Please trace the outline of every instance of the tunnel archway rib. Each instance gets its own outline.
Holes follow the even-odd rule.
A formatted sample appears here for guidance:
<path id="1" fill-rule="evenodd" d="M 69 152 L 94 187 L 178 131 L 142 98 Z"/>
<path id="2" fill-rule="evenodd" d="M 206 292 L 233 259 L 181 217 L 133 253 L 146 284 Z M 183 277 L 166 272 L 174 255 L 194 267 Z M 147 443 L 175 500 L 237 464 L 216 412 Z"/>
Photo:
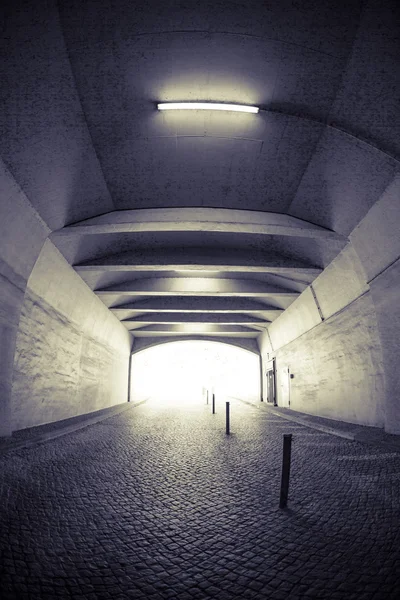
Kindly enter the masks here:
<path id="1" fill-rule="evenodd" d="M 189 341 L 203 341 L 220 343 L 246 350 L 258 356 L 260 355 L 260 351 L 256 339 L 234 338 L 224 338 L 216 336 L 215 337 L 194 335 L 187 335 L 189 336 L 173 337 L 168 336 L 157 338 L 148 337 L 146 338 L 135 338 L 132 350 L 132 355 L 136 354 L 146 349 L 170 343 Z"/>
<path id="2" fill-rule="evenodd" d="M 120 283 L 108 288 L 95 290 L 96 295 L 111 308 L 117 311 L 116 314 L 135 337 L 191 334 L 196 332 L 211 335 L 239 337 L 256 337 L 282 309 L 282 305 L 286 307 L 297 298 L 307 284 L 285 279 L 285 287 L 271 280 L 272 276 L 266 282 L 253 279 L 206 277 L 159 277 L 153 276 Z M 186 312 L 165 312 L 174 301 L 176 308 L 185 306 L 182 301 L 186 301 Z M 156 313 L 152 310 L 146 313 L 146 303 L 152 299 L 156 302 L 151 306 L 159 308 Z M 131 301 L 131 309 L 117 309 L 121 304 L 126 306 L 126 301 Z M 213 313 L 218 305 L 224 313 Z M 259 314 L 253 315 L 250 311 L 257 308 Z M 248 301 L 246 314 L 241 312 Z M 162 302 L 166 299 L 170 302 L 166 305 Z M 223 305 L 224 300 L 233 302 Z M 132 311 L 128 315 L 124 310 Z"/>
<path id="3" fill-rule="evenodd" d="M 307 221 L 285 214 L 246 210 L 211 208 L 182 208 L 173 208 L 141 209 L 115 211 L 96 217 L 88 219 L 63 228 L 52 233 L 52 239 L 62 236 L 74 236 L 146 232 L 158 233 L 167 231 L 172 232 L 210 232 L 289 236 L 311 238 L 321 238 L 345 243 L 346 238 L 330 230 Z"/>
<path id="4" fill-rule="evenodd" d="M 282 297 L 296 297 L 301 290 L 289 285 L 285 287 L 277 285 L 269 281 L 267 283 L 255 280 L 232 278 L 188 277 L 182 277 L 152 277 L 119 283 L 106 288 L 96 289 L 95 293 L 99 296 L 124 296 L 128 297 L 169 296 L 194 296 L 199 297 L 203 296 L 220 297 L 244 297 L 265 298 L 277 296 Z"/>
<path id="5" fill-rule="evenodd" d="M 137 328 L 152 325 L 192 325 L 196 326 L 200 324 L 219 326 L 236 326 L 260 328 L 264 329 L 268 320 L 263 314 L 263 317 L 250 315 L 236 314 L 227 314 L 223 315 L 219 314 L 203 313 L 192 314 L 190 313 L 171 313 L 166 312 L 162 313 L 155 313 L 144 315 L 126 317 L 120 321 L 132 332 Z"/>
<path id="6" fill-rule="evenodd" d="M 333 256 L 345 245 L 347 239 L 328 229 L 286 214 L 247 210 L 196 207 L 115 211 L 80 222 L 53 233 L 53 239 L 61 248 L 72 245 L 85 250 L 75 269 L 97 295 L 136 337 L 188 336 L 193 334 L 250 339 L 258 336 L 280 312 L 288 307 L 322 270 L 321 266 L 309 262 L 315 248 L 319 248 Z M 234 302 L 229 306 L 215 303 L 225 299 Z M 154 299 L 152 311 L 144 306 Z M 121 252 L 121 245 L 130 249 Z"/>
<path id="7" fill-rule="evenodd" d="M 284 307 L 275 302 L 265 303 L 257 300 L 237 298 L 211 298 L 183 297 L 175 296 L 177 297 L 153 298 L 143 299 L 138 301 L 109 307 L 113 313 L 118 315 L 121 320 L 127 319 L 140 313 L 140 315 L 169 313 L 214 315 L 218 314 L 225 315 L 239 314 L 260 315 L 264 316 L 271 320 L 283 312 Z"/>

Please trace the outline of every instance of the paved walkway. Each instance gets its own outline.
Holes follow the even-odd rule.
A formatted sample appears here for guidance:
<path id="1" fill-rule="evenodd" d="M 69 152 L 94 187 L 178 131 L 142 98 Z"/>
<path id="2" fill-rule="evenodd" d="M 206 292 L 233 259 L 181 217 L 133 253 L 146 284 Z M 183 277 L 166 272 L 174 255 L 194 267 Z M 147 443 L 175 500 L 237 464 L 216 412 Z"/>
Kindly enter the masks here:
<path id="1" fill-rule="evenodd" d="M 279 414 L 238 403 L 232 405 L 232 436 L 225 436 L 223 406 L 212 416 L 206 406 L 162 409 L 149 403 L 126 410 L 100 422 L 40 445 L 13 449 L 0 456 L 1 481 L 0 486 L 0 599 L 52 599 L 59 598 L 161 600 L 311 599 L 386 600 L 400 597 L 400 454 L 394 450 L 339 437 L 282 418 Z M 278 509 L 282 438 L 282 433 L 293 433 L 292 468 L 289 509 Z"/>

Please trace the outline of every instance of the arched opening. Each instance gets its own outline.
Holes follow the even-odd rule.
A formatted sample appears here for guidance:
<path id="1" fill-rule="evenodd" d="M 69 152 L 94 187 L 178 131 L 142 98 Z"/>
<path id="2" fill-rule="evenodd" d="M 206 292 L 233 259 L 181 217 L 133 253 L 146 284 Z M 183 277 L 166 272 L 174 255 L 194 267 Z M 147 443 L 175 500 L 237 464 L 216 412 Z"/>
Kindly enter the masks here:
<path id="1" fill-rule="evenodd" d="M 258 402 L 260 394 L 259 357 L 252 352 L 220 342 L 200 341 L 177 341 L 146 349 L 132 356 L 131 373 L 131 401 L 136 402 L 148 400 L 166 405 L 187 405 L 205 402 L 207 391 L 217 394 L 221 398 L 237 398 L 251 402 Z"/>

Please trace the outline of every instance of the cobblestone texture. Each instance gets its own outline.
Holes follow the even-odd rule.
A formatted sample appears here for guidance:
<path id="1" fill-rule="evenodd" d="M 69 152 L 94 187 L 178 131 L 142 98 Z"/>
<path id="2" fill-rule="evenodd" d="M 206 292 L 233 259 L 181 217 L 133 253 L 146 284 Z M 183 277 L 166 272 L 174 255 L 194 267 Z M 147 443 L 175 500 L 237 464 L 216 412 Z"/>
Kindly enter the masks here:
<path id="1" fill-rule="evenodd" d="M 224 405 L 217 406 L 218 414 L 212 416 L 207 406 L 162 409 L 148 403 L 34 448 L 17 449 L 1 457 L 0 516 L 1 536 L 0 598 L 5 599 L 55 599 L 59 598 L 161 600 L 216 599 L 220 600 L 277 599 L 387 600 L 400 597 L 400 454 L 337 437 L 287 421 L 276 415 L 238 403 L 232 404 L 231 437 L 224 434 Z M 283 433 L 293 433 L 292 468 L 288 510 L 278 508 Z"/>

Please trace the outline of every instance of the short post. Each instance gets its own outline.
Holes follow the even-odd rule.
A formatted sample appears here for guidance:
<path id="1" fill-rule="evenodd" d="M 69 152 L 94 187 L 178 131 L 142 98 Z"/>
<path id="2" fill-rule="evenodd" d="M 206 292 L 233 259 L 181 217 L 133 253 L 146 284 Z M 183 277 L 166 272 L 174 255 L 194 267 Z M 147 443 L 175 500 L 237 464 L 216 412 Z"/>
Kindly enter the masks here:
<path id="1" fill-rule="evenodd" d="M 230 433 L 230 403 L 228 402 L 226 402 L 226 434 L 229 435 Z"/>
<path id="2" fill-rule="evenodd" d="M 283 450 L 282 473 L 281 481 L 280 498 L 279 507 L 284 509 L 287 505 L 289 486 L 290 471 L 291 455 L 291 450 L 292 434 L 283 434 Z"/>
<path id="3" fill-rule="evenodd" d="M 207 406 L 209 403 L 209 391 L 207 388 L 206 401 Z"/>
<path id="4" fill-rule="evenodd" d="M 213 392 L 212 399 L 212 414 L 215 414 L 215 395 Z"/>

